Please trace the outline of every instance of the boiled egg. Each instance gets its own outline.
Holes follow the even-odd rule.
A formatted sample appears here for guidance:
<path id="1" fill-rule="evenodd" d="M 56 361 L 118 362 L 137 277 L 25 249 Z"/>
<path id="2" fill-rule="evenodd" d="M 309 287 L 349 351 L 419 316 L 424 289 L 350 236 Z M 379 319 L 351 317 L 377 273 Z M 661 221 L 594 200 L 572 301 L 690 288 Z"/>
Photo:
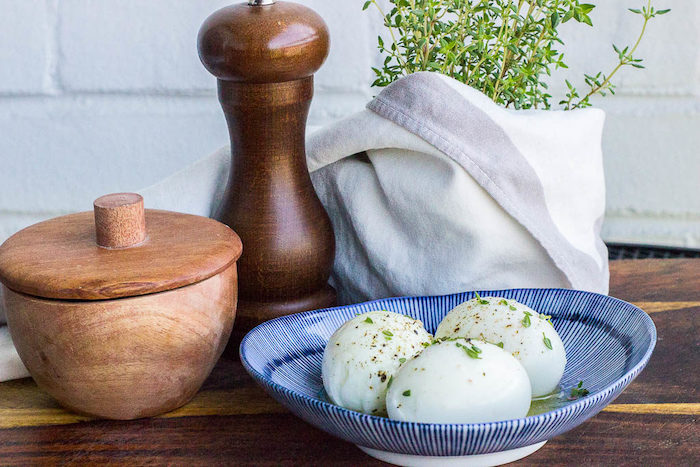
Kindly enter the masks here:
<path id="1" fill-rule="evenodd" d="M 484 342 L 460 338 L 435 342 L 416 357 L 400 367 L 391 381 L 386 400 L 389 417 L 395 420 L 432 423 L 474 423 L 498 421 L 525 417 L 529 409 L 531 397 L 530 383 L 525 369 L 512 355 L 497 346 Z"/>
<path id="2" fill-rule="evenodd" d="M 537 397 L 549 394 L 557 388 L 563 374 L 566 363 L 566 356 L 563 343 L 548 316 L 540 314 L 529 307 L 516 301 L 498 297 L 481 297 L 477 297 L 461 304 L 450 311 L 438 326 L 435 339 L 462 337 L 476 339 L 498 345 L 511 354 L 520 362 L 527 372 L 531 384 L 532 396 Z"/>
<path id="3" fill-rule="evenodd" d="M 336 404 L 349 409 L 374 415 L 386 415 L 385 397 L 388 383 L 399 367 L 421 352 L 430 342 L 431 336 L 424 328 L 422 322 L 401 314 L 387 311 L 371 311 L 357 316 L 344 323 L 330 338 L 325 348 L 322 365 L 322 377 L 325 390 L 331 401 Z"/>

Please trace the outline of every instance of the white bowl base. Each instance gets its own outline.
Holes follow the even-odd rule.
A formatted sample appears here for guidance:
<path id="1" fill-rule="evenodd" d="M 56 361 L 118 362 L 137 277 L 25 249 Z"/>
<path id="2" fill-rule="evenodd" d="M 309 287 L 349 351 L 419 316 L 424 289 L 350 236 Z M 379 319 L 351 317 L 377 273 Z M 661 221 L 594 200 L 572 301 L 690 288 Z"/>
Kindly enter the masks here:
<path id="1" fill-rule="evenodd" d="M 546 440 L 539 443 L 510 450 L 483 454 L 460 456 L 426 456 L 403 454 L 369 448 L 357 445 L 360 449 L 372 457 L 391 464 L 409 467 L 422 467 L 431 466 L 448 467 L 457 466 L 464 467 L 468 466 L 473 467 L 485 467 L 501 465 L 526 457 L 541 448 L 547 442 Z"/>

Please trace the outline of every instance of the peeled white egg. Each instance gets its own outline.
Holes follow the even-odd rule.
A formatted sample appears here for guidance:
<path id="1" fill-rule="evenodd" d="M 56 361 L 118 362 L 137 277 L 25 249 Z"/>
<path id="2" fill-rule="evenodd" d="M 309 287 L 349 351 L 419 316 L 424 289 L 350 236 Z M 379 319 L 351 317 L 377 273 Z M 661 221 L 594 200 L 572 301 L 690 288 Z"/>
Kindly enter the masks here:
<path id="1" fill-rule="evenodd" d="M 558 334 L 547 317 L 520 303 L 500 297 L 483 297 L 470 300 L 459 305 L 449 312 L 437 328 L 435 339 L 461 337 L 477 339 L 499 345 L 518 359 L 527 372 L 530 379 L 533 397 L 539 397 L 550 393 L 556 389 L 562 377 L 566 363 L 566 356 L 564 346 Z"/>
<path id="2" fill-rule="evenodd" d="M 476 423 L 498 421 L 524 417 L 529 410 L 531 398 L 530 382 L 522 365 L 509 353 L 494 345 L 474 340 L 458 339 L 435 342 L 418 356 L 401 367 L 392 380 L 386 399 L 388 416 L 395 420 L 433 423 Z"/>
<path id="3" fill-rule="evenodd" d="M 348 409 L 375 415 L 386 415 L 385 397 L 388 383 L 398 367 L 420 353 L 431 340 L 430 334 L 425 330 L 421 321 L 400 314 L 387 311 L 374 311 L 357 316 L 343 324 L 330 338 L 324 352 L 322 367 L 322 376 L 325 390 L 332 402 Z"/>

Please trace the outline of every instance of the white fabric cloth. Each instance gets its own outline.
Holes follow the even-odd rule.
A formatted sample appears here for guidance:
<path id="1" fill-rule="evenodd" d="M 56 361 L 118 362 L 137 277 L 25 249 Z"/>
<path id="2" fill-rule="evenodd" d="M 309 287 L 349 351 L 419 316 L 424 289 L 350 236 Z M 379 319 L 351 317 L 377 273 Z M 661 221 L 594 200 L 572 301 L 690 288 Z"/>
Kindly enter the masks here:
<path id="1" fill-rule="evenodd" d="M 502 108 L 479 92 L 440 74 L 416 73 L 393 83 L 368 104 L 367 109 L 313 133 L 307 139 L 307 158 L 314 186 L 333 223 L 336 239 L 336 256 L 331 281 L 338 291 L 341 304 L 391 296 L 444 294 L 469 290 L 523 287 L 568 287 L 608 293 L 608 256 L 600 235 L 605 196 L 601 146 L 604 112 L 594 109 L 570 111 L 513 111 Z M 141 192 L 147 207 L 211 216 L 221 201 L 230 165 L 230 149 L 226 147 Z M 6 328 L 0 328 L 0 381 L 27 375 L 8 338 Z"/>
<path id="2" fill-rule="evenodd" d="M 0 382 L 3 381 L 23 378 L 29 376 L 28 372 L 21 361 L 12 343 L 7 326 L 0 326 Z"/>
<path id="3" fill-rule="evenodd" d="M 416 73 L 393 83 L 368 104 L 368 109 L 313 134 L 308 143 L 308 160 L 316 190 L 334 222 L 337 250 L 332 279 L 343 304 L 388 296 L 444 294 L 466 290 L 523 287 L 567 287 L 608 293 L 607 249 L 599 236 L 606 202 L 601 147 L 604 112 L 594 109 L 571 111 L 515 111 L 504 109 L 476 90 L 444 76 L 431 73 Z"/>
<path id="4" fill-rule="evenodd" d="M 6 325 L 6 320 L 5 311 L 3 305 L 3 293 L 0 287 L 0 382 L 8 380 L 23 378 L 29 376 L 28 372 L 21 361 L 13 345 L 9 330 Z"/>

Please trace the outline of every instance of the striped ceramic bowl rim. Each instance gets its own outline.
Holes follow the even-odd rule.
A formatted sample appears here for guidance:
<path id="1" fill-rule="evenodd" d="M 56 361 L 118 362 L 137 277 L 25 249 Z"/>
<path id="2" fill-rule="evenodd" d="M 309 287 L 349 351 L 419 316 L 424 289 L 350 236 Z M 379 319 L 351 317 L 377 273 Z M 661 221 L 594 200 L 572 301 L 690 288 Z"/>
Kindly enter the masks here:
<path id="1" fill-rule="evenodd" d="M 596 414 L 614 399 L 643 369 L 651 356 L 656 340 L 656 330 L 650 317 L 636 306 L 615 298 L 590 292 L 565 289 L 510 289 L 478 292 L 482 296 L 498 296 L 524 303 L 536 310 L 551 315 L 556 327 L 566 346 L 568 363 L 561 385 L 566 389 L 582 379 L 590 390 L 589 395 L 565 406 L 544 414 L 497 422 L 466 424 L 442 424 L 403 422 L 352 411 L 323 400 L 318 396 L 321 387 L 320 362 L 327 339 L 337 327 L 357 313 L 378 310 L 399 312 L 422 320 L 429 331 L 433 332 L 442 318 L 452 307 L 475 296 L 474 292 L 431 297 L 397 297 L 285 316 L 261 324 L 247 334 L 240 345 L 241 360 L 248 373 L 275 399 L 305 421 L 335 436 L 358 445 L 384 451 L 425 456 L 458 456 L 489 453 L 529 446 L 570 430 Z M 273 381 L 272 373 L 279 370 L 287 372 L 279 377 L 280 381 Z"/>

